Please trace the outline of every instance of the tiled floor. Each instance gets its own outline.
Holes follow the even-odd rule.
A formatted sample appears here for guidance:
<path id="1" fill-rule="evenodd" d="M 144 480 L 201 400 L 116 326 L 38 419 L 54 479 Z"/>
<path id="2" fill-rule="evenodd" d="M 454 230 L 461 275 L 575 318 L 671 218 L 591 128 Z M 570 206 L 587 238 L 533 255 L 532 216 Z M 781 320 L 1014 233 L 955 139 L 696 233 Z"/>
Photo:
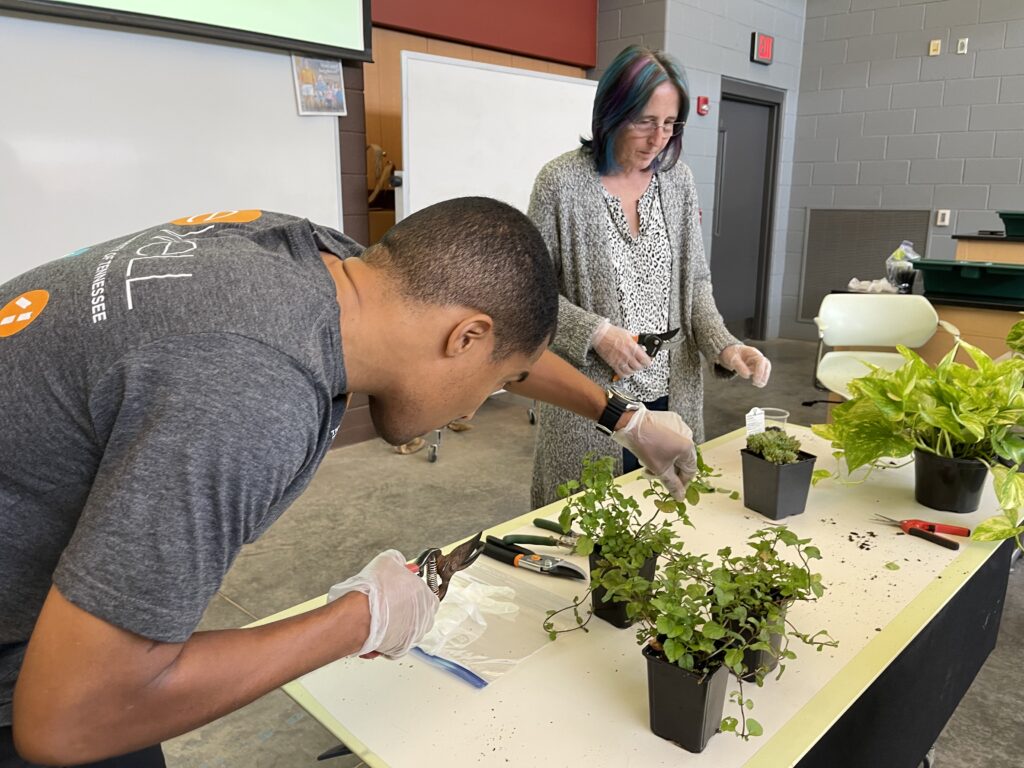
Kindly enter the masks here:
<path id="1" fill-rule="evenodd" d="M 236 627 L 326 592 L 330 585 L 358 570 L 373 553 L 394 546 L 409 555 L 429 545 L 444 544 L 529 510 L 529 487 L 534 429 L 527 419 L 528 402 L 507 394 L 491 399 L 478 413 L 471 432 L 445 433 L 437 463 L 428 463 L 425 451 L 407 456 L 398 455 L 379 439 L 331 452 L 308 490 L 262 539 L 243 551 L 203 620 L 203 629 Z M 1024 636 L 1024 567 L 1018 567 L 1011 579 L 999 644 L 938 742 L 937 768 L 1016 768 L 1024 764 L 1024 679 L 1020 650 Z M 336 743 L 327 732 L 278 690 L 238 712 L 164 744 L 169 768 L 270 768 L 314 765 L 316 756 Z M 824 420 L 824 406 L 802 407 L 800 402 L 822 396 L 810 386 L 815 347 L 812 343 L 779 340 L 761 345 L 774 363 L 769 387 L 758 391 L 742 381 L 713 386 L 706 395 L 706 429 L 708 439 L 742 426 L 744 413 L 754 404 L 789 409 L 793 423 L 808 424 Z M 350 756 L 322 763 L 333 768 L 352 768 L 362 763 Z"/>

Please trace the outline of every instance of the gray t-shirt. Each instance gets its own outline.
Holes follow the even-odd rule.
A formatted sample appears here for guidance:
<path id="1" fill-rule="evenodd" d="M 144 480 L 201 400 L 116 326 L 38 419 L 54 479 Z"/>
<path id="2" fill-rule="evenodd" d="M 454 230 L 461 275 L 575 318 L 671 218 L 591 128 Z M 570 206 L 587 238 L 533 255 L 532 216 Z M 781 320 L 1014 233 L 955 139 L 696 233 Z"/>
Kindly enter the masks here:
<path id="1" fill-rule="evenodd" d="M 0 726 L 11 724 L 11 697 L 26 645 L 51 582 L 71 602 L 109 623 L 154 640 L 179 643 L 189 637 L 242 545 L 256 539 L 300 495 L 324 456 L 342 419 L 346 387 L 335 286 L 320 256 L 321 249 L 343 258 L 359 254 L 363 248 L 342 234 L 294 217 L 257 210 L 182 219 L 83 250 L 39 267 L 0 286 L 0 431 L 6 443 L 0 453 Z"/>

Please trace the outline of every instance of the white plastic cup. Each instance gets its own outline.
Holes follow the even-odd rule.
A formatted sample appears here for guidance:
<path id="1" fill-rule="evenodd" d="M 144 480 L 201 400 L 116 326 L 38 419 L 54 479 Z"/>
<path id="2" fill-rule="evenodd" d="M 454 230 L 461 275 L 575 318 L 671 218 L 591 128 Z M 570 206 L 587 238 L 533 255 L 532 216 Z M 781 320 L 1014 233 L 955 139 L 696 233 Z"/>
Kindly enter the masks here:
<path id="1" fill-rule="evenodd" d="M 773 408 L 768 407 L 763 408 L 765 428 L 776 427 L 785 432 L 789 415 L 789 411 L 779 408 Z"/>

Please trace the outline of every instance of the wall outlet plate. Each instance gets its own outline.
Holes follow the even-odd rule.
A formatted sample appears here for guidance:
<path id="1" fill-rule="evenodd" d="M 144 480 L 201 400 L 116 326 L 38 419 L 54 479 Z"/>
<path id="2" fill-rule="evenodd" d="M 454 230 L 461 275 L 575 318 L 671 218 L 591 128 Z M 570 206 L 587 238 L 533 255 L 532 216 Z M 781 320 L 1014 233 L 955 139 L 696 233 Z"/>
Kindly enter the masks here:
<path id="1" fill-rule="evenodd" d="M 931 56 L 936 56 L 940 55 L 941 51 L 941 39 L 934 39 L 930 41 L 928 55 Z"/>
<path id="2" fill-rule="evenodd" d="M 948 209 L 941 209 L 936 211 L 936 226 L 941 227 L 949 226 L 950 220 L 950 215 L 951 211 Z"/>
<path id="3" fill-rule="evenodd" d="M 957 44 L 956 53 L 960 55 L 966 54 L 968 50 L 968 37 L 959 38 Z"/>

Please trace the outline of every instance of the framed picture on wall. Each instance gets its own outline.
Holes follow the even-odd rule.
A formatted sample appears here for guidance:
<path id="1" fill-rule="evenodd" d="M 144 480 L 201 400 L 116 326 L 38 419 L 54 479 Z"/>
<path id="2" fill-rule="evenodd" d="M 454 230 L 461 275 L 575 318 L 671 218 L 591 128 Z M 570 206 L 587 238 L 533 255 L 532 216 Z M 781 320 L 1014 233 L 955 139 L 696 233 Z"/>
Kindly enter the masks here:
<path id="1" fill-rule="evenodd" d="M 299 115 L 331 115 L 346 116 L 347 112 L 341 62 L 336 60 L 319 59 L 293 54 L 292 60 L 294 83 Z"/>

